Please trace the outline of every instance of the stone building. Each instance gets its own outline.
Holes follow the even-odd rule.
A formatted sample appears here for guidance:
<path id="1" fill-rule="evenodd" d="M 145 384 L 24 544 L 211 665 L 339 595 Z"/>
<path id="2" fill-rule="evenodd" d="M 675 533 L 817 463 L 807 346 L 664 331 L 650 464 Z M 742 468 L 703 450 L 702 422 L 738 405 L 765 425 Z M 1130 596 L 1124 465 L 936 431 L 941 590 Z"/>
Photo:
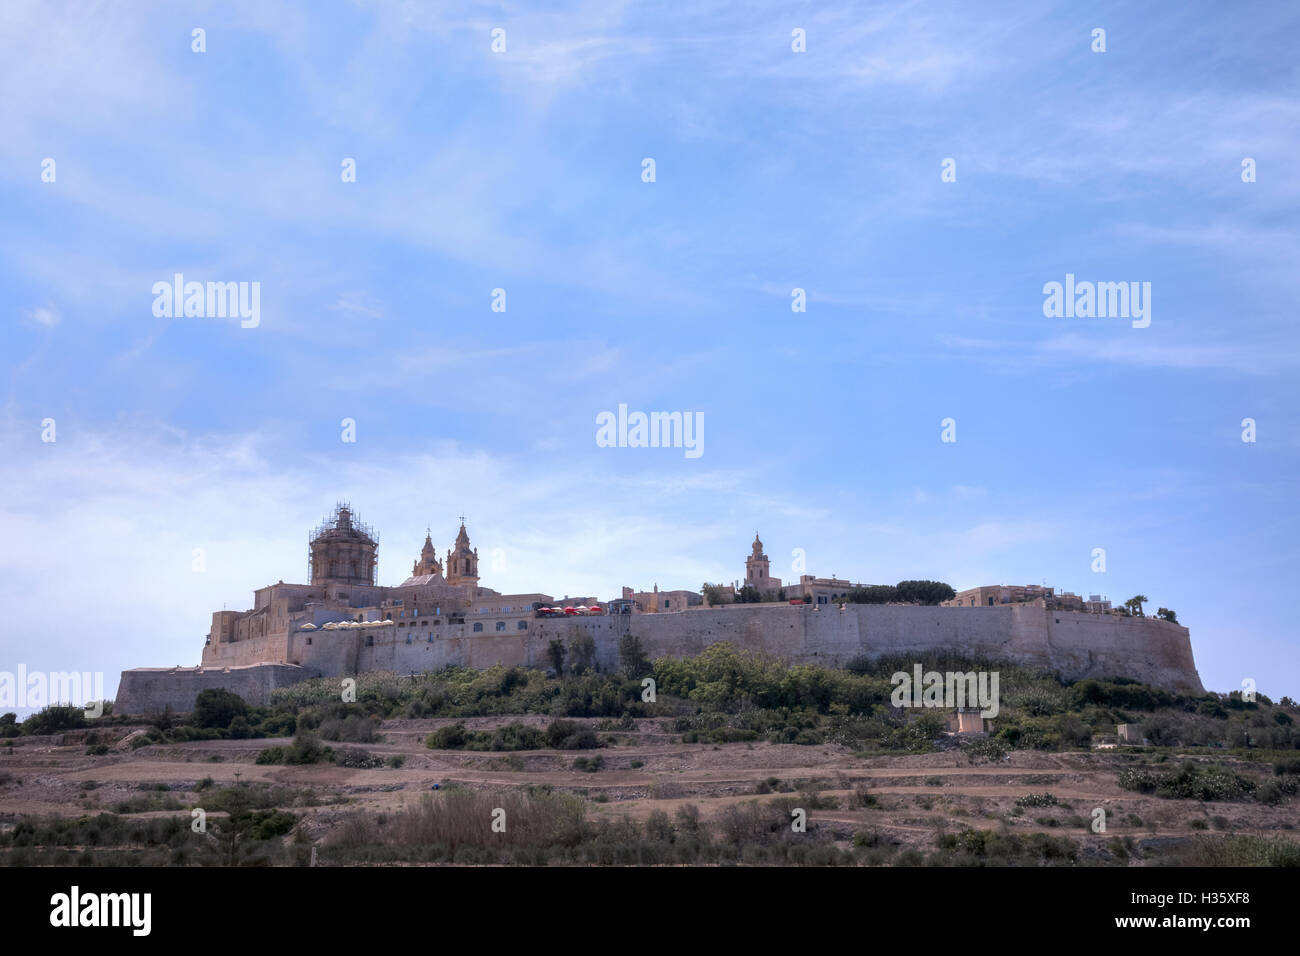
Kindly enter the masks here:
<path id="1" fill-rule="evenodd" d="M 1054 588 L 1041 585 L 1009 586 L 998 585 L 970 588 L 959 592 L 950 600 L 942 602 L 942 606 L 959 607 L 987 607 L 1011 604 L 1036 604 L 1051 608 L 1099 613 L 1107 613 L 1111 610 L 1110 602 L 1103 599 L 1098 595 L 1091 595 L 1087 601 L 1070 591 L 1057 593 Z"/>
<path id="2" fill-rule="evenodd" d="M 661 591 L 655 583 L 651 592 L 634 592 L 631 587 L 622 587 L 622 600 L 633 602 L 634 611 L 640 613 L 659 613 L 685 610 L 689 608 L 703 606 L 703 598 L 700 593 L 686 590 Z"/>
<path id="3" fill-rule="evenodd" d="M 344 502 L 309 536 L 309 585 L 278 583 L 254 591 L 254 608 L 243 612 L 215 611 L 203 654 L 203 664 L 212 666 L 270 661 L 296 663 L 294 648 L 312 647 L 318 630 L 346 625 L 396 627 L 407 643 L 431 639 L 447 623 L 464 623 L 469 615 L 492 614 L 509 620 L 492 621 L 493 632 L 525 629 L 537 603 L 550 603 L 550 596 L 538 593 L 507 595 L 479 585 L 477 549 L 472 548 L 463 518 L 453 547 L 447 551 L 446 565 L 439 564 L 429 532 L 410 576 L 394 588 L 376 585 L 378 538 Z M 479 619 L 470 633 L 482 633 L 485 624 Z"/>

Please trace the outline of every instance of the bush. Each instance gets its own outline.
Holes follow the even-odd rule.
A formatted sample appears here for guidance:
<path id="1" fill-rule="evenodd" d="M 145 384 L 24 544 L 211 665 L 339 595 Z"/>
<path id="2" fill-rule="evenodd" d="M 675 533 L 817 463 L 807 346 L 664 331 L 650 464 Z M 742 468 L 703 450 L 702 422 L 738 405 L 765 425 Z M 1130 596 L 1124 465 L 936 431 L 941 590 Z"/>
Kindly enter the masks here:
<path id="1" fill-rule="evenodd" d="M 573 721 L 565 720 L 555 720 L 545 730 L 546 745 L 553 749 L 576 750 L 599 748 L 601 744 L 594 731 Z"/>
<path id="2" fill-rule="evenodd" d="M 265 765 L 276 765 L 284 763 L 287 750 L 286 746 L 279 745 L 260 750 L 255 759 L 255 763 Z"/>
<path id="3" fill-rule="evenodd" d="M 75 706 L 67 705 L 53 705 L 29 716 L 22 724 L 22 733 L 29 735 L 46 735 L 84 727 L 87 723 L 83 709 Z"/>
<path id="4" fill-rule="evenodd" d="M 438 729 L 426 737 L 425 742 L 427 748 L 439 750 L 451 750 L 460 749 L 465 746 L 467 732 L 464 723 L 455 723 Z"/>
<path id="5" fill-rule="evenodd" d="M 1255 782 L 1218 767 L 1202 768 L 1188 761 L 1176 770 L 1161 771 L 1144 767 L 1126 768 L 1118 774 L 1118 783 L 1122 788 L 1167 799 L 1195 799 L 1206 801 L 1243 799 L 1256 789 Z"/>
<path id="6" fill-rule="evenodd" d="M 200 692 L 196 697 L 191 722 L 194 726 L 205 728 L 228 728 L 234 718 L 238 716 L 247 717 L 248 707 L 244 699 L 227 690 L 220 688 L 210 688 Z"/>
<path id="7" fill-rule="evenodd" d="M 1015 805 L 1019 807 L 1037 807 L 1054 806 L 1058 804 L 1057 798 L 1052 794 L 1048 792 L 1041 793 L 1031 793 L 1023 796 L 1016 799 Z"/>
<path id="8" fill-rule="evenodd" d="M 304 765 L 328 761 L 333 758 L 333 751 L 323 745 L 319 739 L 308 734 L 299 734 L 290 746 L 276 746 L 260 751 L 255 759 L 256 764 L 275 764 Z"/>
<path id="9" fill-rule="evenodd" d="M 381 740 L 378 731 L 381 721 L 374 717 L 367 717 L 354 713 L 341 718 L 336 717 L 323 720 L 319 727 L 319 735 L 323 740 L 357 743 L 373 743 Z"/>
<path id="10" fill-rule="evenodd" d="M 384 763 L 384 759 L 359 748 L 344 748 L 335 752 L 334 758 L 336 765 L 351 769 L 368 769 L 382 767 Z"/>

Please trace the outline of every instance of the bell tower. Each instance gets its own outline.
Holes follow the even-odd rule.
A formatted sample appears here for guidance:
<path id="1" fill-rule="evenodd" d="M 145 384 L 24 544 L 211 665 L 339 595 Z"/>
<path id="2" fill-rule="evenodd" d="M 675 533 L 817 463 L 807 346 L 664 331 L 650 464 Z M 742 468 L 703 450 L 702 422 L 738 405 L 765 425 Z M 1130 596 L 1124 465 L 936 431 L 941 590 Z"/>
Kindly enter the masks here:
<path id="1" fill-rule="evenodd" d="M 750 555 L 746 560 L 746 574 L 744 586 L 751 587 L 761 595 L 766 597 L 775 592 L 780 592 L 782 584 L 781 580 L 770 576 L 770 562 L 768 557 L 763 551 L 763 545 L 756 531 Z"/>
<path id="2" fill-rule="evenodd" d="M 768 557 L 763 551 L 763 545 L 756 531 L 751 554 L 746 560 L 746 573 L 745 584 L 760 590 L 764 589 L 770 577 L 770 562 Z"/>
<path id="3" fill-rule="evenodd" d="M 461 518 L 461 525 L 453 549 L 448 551 L 445 565 L 447 584 L 452 585 L 469 585 L 477 588 L 479 578 L 477 549 L 471 549 L 463 515 Z"/>
<path id="4" fill-rule="evenodd" d="M 426 529 L 426 540 L 420 553 L 420 558 L 413 564 L 412 576 L 419 576 L 442 573 L 442 567 L 436 558 L 436 553 L 428 529 Z"/>

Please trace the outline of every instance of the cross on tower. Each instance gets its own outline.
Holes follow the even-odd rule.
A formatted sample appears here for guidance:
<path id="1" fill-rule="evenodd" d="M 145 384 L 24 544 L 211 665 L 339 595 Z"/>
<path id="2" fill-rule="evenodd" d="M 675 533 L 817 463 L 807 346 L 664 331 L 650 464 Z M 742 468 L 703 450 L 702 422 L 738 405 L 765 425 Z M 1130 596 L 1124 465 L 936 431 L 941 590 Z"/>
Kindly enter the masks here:
<path id="1" fill-rule="evenodd" d="M 465 517 L 463 514 L 459 516 L 459 519 L 463 524 L 465 520 Z"/>

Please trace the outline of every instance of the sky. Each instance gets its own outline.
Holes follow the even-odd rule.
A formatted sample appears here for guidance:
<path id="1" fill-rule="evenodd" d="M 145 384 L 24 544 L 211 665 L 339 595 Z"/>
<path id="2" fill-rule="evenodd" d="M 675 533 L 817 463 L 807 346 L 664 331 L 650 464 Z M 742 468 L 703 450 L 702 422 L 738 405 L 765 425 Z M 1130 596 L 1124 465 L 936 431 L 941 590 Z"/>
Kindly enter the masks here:
<path id="1" fill-rule="evenodd" d="M 430 530 L 441 555 L 465 517 L 486 587 L 612 598 L 624 587 L 684 589 L 739 579 L 756 530 L 779 578 L 806 572 L 875 584 L 922 577 L 966 586 L 1037 583 L 1120 602 L 1139 592 L 1186 624 L 1205 686 L 1300 697 L 1296 602 L 1300 201 L 1300 8 L 1291 3 L 863 3 L 68 3 L 7 0 L 0 8 L 0 562 L 0 670 L 103 672 L 110 697 L 122 668 L 198 663 L 213 610 L 250 608 L 254 587 L 306 580 L 307 534 L 342 499 L 379 533 L 379 584 L 399 584 Z M 703 417 L 702 452 L 598 444 L 597 417 L 620 407 Z M 1046 283 L 1149 282 L 1150 321 L 1045 315 Z M 185 281 L 258 283 L 258 319 L 158 314 L 154 284 Z"/>

